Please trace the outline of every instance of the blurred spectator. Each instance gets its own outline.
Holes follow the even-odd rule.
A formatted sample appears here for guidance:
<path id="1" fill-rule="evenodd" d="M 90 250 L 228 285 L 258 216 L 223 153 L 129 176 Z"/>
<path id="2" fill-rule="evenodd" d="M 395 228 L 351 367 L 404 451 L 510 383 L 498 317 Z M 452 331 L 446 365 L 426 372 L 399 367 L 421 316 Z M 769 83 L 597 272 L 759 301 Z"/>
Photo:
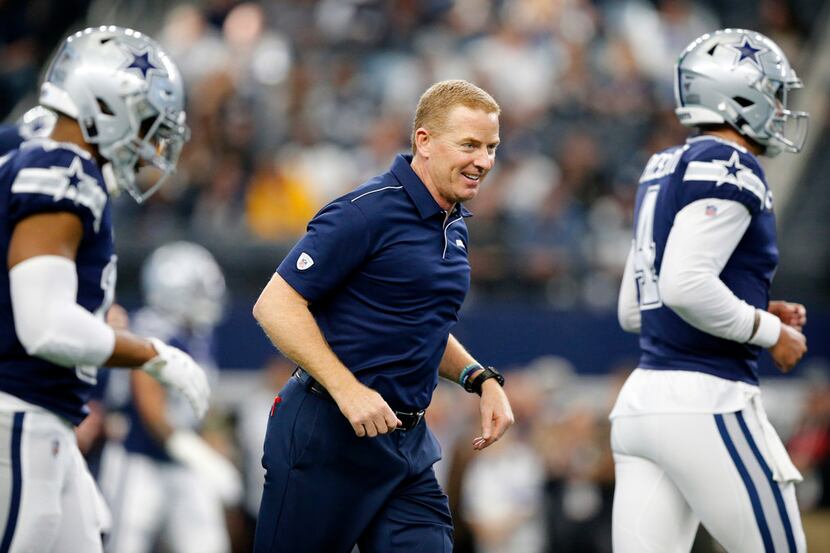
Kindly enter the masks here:
<path id="1" fill-rule="evenodd" d="M 799 489 L 798 497 L 800 506 L 803 511 L 803 521 L 810 551 L 830 551 L 830 369 L 825 363 L 808 367 L 809 394 L 803 407 L 801 419 L 789 441 L 787 448 L 795 464 L 805 478 Z"/>
<path id="2" fill-rule="evenodd" d="M 454 553 L 476 553 L 480 550 L 477 544 L 474 530 L 464 516 L 466 501 L 464 490 L 467 472 L 478 452 L 473 449 L 471 437 L 477 435 L 478 418 L 474 408 L 474 402 L 464 402 L 466 392 L 452 385 L 439 385 L 426 415 L 429 424 L 442 447 L 442 460 L 435 464 L 436 475 L 447 496 L 454 527 Z M 471 406 L 465 412 L 459 413 L 458 406 Z"/>
<path id="3" fill-rule="evenodd" d="M 603 309 L 613 304 L 614 289 L 622 270 L 621 245 L 626 239 L 631 198 L 638 175 L 631 172 L 648 152 L 677 141 L 679 126 L 674 118 L 670 68 L 678 52 L 694 37 L 723 23 L 755 25 L 781 43 L 793 59 L 803 47 L 806 26 L 818 10 L 799 0 L 719 3 L 684 0 L 629 0 L 621 3 L 584 0 L 439 0 L 424 2 L 401 0 L 243 2 L 216 0 L 206 3 L 184 2 L 164 13 L 160 38 L 181 67 L 189 93 L 189 120 L 193 133 L 173 183 L 154 198 L 148 211 L 121 206 L 120 228 L 140 229 L 155 244 L 173 233 L 235 252 L 241 241 L 254 239 L 288 245 L 303 231 L 301 222 L 331 199 L 383 168 L 391 152 L 408 149 L 411 107 L 427 84 L 445 78 L 467 78 L 491 89 L 504 105 L 500 174 L 472 207 L 478 214 L 470 254 L 476 274 L 473 292 L 511 297 L 535 297 L 561 307 L 577 304 Z M 31 91 L 40 63 L 69 23 L 86 12 L 88 1 L 0 3 L 4 24 L 0 26 L 0 101 L 7 113 L 22 95 Z M 147 8 L 158 10 L 167 5 L 152 3 Z M 248 271 L 243 263 L 232 271 Z"/>
<path id="4" fill-rule="evenodd" d="M 524 372 L 512 371 L 506 385 L 506 391 L 510 397 L 516 420 L 513 428 L 494 445 L 480 452 L 470 460 L 462 485 L 463 508 L 455 517 L 464 519 L 473 531 L 478 548 L 483 553 L 543 553 L 545 537 L 544 522 L 542 515 L 543 464 L 539 453 L 530 442 L 531 430 L 541 411 L 542 403 L 537 384 Z"/>
<path id="5" fill-rule="evenodd" d="M 69 30 L 69 26 L 81 18 L 86 12 L 90 4 L 90 0 L 39 0 L 30 2 L 0 1 L 0 116 L 6 117 L 24 96 L 33 92 L 44 64 L 54 48 Z"/>
<path id="6" fill-rule="evenodd" d="M 548 535 L 546 552 L 567 551 L 575 553 L 611 553 L 611 508 L 613 500 L 613 466 L 609 443 L 609 426 L 606 419 L 593 410 L 575 406 L 569 409 L 562 418 L 546 425 L 540 432 L 544 433 L 539 448 L 545 454 L 547 474 L 545 489 L 546 523 Z"/>

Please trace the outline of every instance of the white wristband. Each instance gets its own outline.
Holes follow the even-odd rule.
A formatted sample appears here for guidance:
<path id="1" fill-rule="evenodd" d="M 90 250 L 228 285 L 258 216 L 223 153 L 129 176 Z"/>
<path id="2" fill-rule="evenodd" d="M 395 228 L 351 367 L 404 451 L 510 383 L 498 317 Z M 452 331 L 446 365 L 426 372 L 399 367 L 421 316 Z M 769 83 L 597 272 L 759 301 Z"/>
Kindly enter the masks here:
<path id="1" fill-rule="evenodd" d="M 778 317 L 766 311 L 758 309 L 757 312 L 759 316 L 759 324 L 757 330 L 747 343 L 767 348 L 774 346 L 777 342 L 781 331 L 781 322 Z"/>

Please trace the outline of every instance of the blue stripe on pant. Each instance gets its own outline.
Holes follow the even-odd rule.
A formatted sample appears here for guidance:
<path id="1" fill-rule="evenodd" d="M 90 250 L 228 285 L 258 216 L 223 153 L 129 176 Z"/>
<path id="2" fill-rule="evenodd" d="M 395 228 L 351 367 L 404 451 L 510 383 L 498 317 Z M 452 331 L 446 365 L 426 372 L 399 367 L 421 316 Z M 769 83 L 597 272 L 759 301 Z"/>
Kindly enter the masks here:
<path id="1" fill-rule="evenodd" d="M 21 441 L 24 415 L 23 411 L 14 413 L 11 437 L 10 449 L 11 465 L 11 492 L 9 510 L 2 541 L 0 544 L 0 553 L 4 553 L 8 552 L 14 535 L 18 519 L 22 488 L 21 453 Z"/>
<path id="2" fill-rule="evenodd" d="M 792 525 L 786 510 L 780 488 L 773 478 L 772 472 L 762 456 L 741 412 L 721 415 L 714 415 L 719 432 L 747 490 L 755 517 L 764 545 L 764 553 L 796 553 L 796 548 Z"/>
<path id="3" fill-rule="evenodd" d="M 767 482 L 772 490 L 778 512 L 784 526 L 788 547 L 790 553 L 796 553 L 796 548 L 794 535 L 792 525 L 788 515 L 782 494 L 778 484 L 774 481 L 772 472 L 760 452 L 750 432 L 742 413 L 736 413 L 738 422 L 745 437 L 754 455 L 765 474 Z"/>
<path id="4" fill-rule="evenodd" d="M 266 481 L 257 525 L 254 549 L 255 553 L 348 553 L 356 543 L 363 553 L 450 553 L 452 549 L 452 526 L 447 500 L 435 478 L 432 465 L 441 456 L 438 444 L 423 422 L 410 431 L 398 431 L 373 438 L 357 438 L 335 403 L 306 390 L 296 379 L 292 378 L 280 393 L 281 401 L 269 420 L 264 448 L 263 465 L 266 469 Z"/>

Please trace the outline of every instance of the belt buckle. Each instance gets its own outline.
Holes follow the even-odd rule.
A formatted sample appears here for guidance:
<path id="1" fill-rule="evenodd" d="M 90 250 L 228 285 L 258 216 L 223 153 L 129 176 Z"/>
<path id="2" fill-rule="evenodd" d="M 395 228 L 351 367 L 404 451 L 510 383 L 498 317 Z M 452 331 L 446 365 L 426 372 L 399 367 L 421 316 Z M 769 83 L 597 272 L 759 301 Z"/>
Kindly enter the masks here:
<path id="1" fill-rule="evenodd" d="M 396 416 L 400 419 L 403 424 L 400 430 L 406 431 L 414 429 L 420 422 L 424 415 L 424 411 L 422 410 L 417 412 L 403 412 L 397 411 L 395 412 Z"/>
<path id="2" fill-rule="evenodd" d="M 293 375 L 307 390 L 317 395 L 327 399 L 332 399 L 327 390 L 306 371 L 299 366 L 294 372 Z"/>

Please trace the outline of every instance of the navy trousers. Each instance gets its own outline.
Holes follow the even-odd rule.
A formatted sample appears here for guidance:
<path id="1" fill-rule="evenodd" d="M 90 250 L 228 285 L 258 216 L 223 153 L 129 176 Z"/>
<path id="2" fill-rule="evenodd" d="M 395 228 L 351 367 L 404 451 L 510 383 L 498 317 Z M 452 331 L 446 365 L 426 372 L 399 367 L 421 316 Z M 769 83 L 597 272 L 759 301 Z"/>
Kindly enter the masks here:
<path id="1" fill-rule="evenodd" d="M 270 416 L 264 446 L 263 465 L 266 470 L 265 484 L 257 523 L 254 553 L 349 553 L 356 543 L 362 553 L 452 553 L 452 524 L 447 498 L 438 484 L 432 466 L 440 457 L 440 446 L 423 421 L 410 431 L 398 431 L 372 438 L 358 438 L 334 402 L 309 390 L 295 378 L 291 378 L 280 393 L 281 400 Z"/>

